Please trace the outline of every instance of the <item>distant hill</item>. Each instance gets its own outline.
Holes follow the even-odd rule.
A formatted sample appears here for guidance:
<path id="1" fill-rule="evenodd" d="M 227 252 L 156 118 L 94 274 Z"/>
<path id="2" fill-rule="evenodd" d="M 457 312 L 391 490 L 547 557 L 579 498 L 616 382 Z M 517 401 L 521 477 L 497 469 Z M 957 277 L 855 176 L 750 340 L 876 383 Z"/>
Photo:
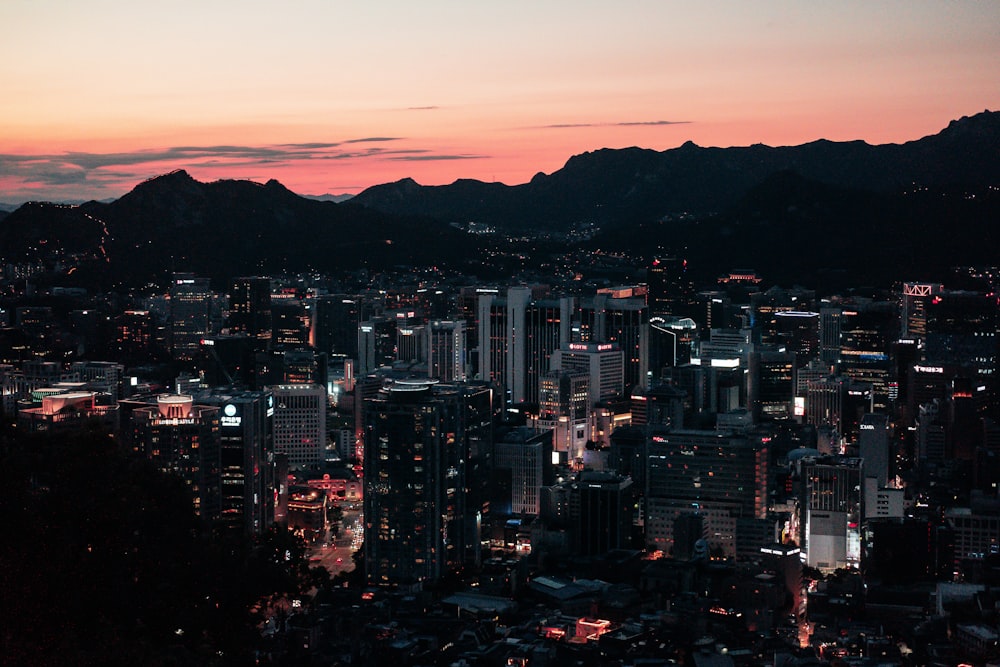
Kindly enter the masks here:
<path id="1" fill-rule="evenodd" d="M 232 180 L 201 183 L 182 170 L 148 180 L 112 203 L 89 202 L 78 206 L 28 202 L 0 222 L 0 257 L 6 262 L 39 261 L 83 284 L 139 286 L 150 280 L 160 280 L 171 271 L 192 271 L 222 280 L 239 275 L 315 270 L 331 272 L 348 268 L 422 264 L 457 253 L 467 236 L 445 224 L 414 217 L 386 214 L 351 204 L 316 201 L 298 196 L 274 180 L 264 184 Z"/>
<path id="2" fill-rule="evenodd" d="M 811 181 L 842 188 L 879 193 L 897 193 L 914 186 L 944 187 L 959 186 L 977 187 L 1000 184 L 1000 112 L 986 112 L 954 121 L 938 134 L 902 144 L 870 145 L 862 141 L 838 142 L 823 140 L 792 147 L 753 146 L 728 148 L 703 148 L 689 142 L 678 148 L 660 152 L 637 148 L 599 150 L 571 157 L 563 168 L 549 175 L 538 174 L 528 183 L 514 186 L 463 179 L 447 186 L 422 186 L 410 179 L 368 188 L 352 201 L 383 212 L 420 214 L 452 222 L 478 221 L 505 228 L 564 228 L 583 221 L 613 224 L 688 214 L 700 215 L 728 211 L 756 187 L 778 172 L 791 171 Z"/>
<path id="3" fill-rule="evenodd" d="M 564 268 L 566 250 L 616 251 L 639 262 L 666 251 L 689 258 L 692 274 L 706 280 L 734 267 L 753 267 L 772 281 L 830 287 L 942 278 L 950 265 L 1000 263 L 1000 113 L 986 112 L 953 122 L 939 134 L 896 146 L 820 141 L 795 147 L 702 148 L 689 143 L 673 150 L 607 149 L 572 157 L 560 171 L 514 186 L 463 179 L 447 186 L 426 187 L 408 179 L 371 188 L 342 204 L 301 197 L 274 180 L 264 184 L 231 180 L 202 183 L 181 170 L 146 181 L 116 201 L 73 205 L 30 202 L 7 214 L 0 212 L 0 264 L 42 264 L 59 283 L 107 288 L 162 283 L 171 271 L 192 271 L 223 281 L 235 276 L 313 270 L 329 273 L 363 267 L 378 271 L 396 266 L 441 265 L 500 278 L 521 270 L 551 271 L 553 258 Z M 511 243 L 502 231 L 563 230 L 581 222 L 599 223 L 584 234 Z M 490 224 L 502 232 L 494 236 L 466 234 L 453 224 L 472 221 Z"/>

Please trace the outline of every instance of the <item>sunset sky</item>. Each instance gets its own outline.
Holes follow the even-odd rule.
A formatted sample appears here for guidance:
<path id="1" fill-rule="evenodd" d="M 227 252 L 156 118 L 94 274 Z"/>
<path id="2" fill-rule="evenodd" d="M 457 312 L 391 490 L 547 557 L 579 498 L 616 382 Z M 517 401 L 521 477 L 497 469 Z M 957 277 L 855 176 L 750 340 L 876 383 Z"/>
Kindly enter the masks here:
<path id="1" fill-rule="evenodd" d="M 0 17 L 0 202 L 118 197 L 146 178 L 184 167 L 198 180 L 274 178 L 302 194 L 346 193 L 409 176 L 424 184 L 443 184 L 462 177 L 522 184 L 538 171 L 554 172 L 572 155 L 605 147 L 641 146 L 663 151 L 691 140 L 702 146 L 791 145 L 819 139 L 903 142 L 940 131 L 952 119 L 1000 107 L 1000 1 L 714 2 L 539 0 L 474 1 L 182 0 L 155 3 L 137 0 L 1 0 Z"/>

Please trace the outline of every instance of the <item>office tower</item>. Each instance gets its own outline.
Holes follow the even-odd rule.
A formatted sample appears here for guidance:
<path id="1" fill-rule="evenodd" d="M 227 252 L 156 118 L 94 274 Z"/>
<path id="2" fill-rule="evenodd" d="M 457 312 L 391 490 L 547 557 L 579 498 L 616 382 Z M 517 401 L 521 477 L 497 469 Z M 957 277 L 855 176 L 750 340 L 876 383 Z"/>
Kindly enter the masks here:
<path id="1" fill-rule="evenodd" d="M 510 287 L 504 298 L 488 292 L 480 294 L 478 315 L 480 377 L 499 386 L 507 403 L 538 403 L 538 379 L 551 369 L 551 356 L 564 343 L 569 341 L 572 299 L 535 299 L 531 287 Z"/>
<path id="2" fill-rule="evenodd" d="M 559 350 L 561 346 L 569 341 L 573 302 L 570 298 L 533 300 L 524 306 L 524 353 L 523 362 L 517 356 L 512 359 L 515 369 L 512 374 L 516 384 L 513 388 L 514 400 L 518 403 L 517 396 L 518 389 L 517 380 L 521 375 L 516 369 L 517 364 L 524 364 L 523 402 L 535 403 L 539 401 L 538 391 L 540 378 L 552 368 L 552 355 Z M 516 332 L 511 331 L 511 336 L 516 340 Z"/>
<path id="3" fill-rule="evenodd" d="M 315 301 L 312 325 L 312 343 L 319 351 L 344 356 L 353 359 L 358 357 L 358 330 L 361 322 L 368 319 L 374 315 L 372 304 L 366 302 L 359 296 L 340 294 L 319 296 Z"/>
<path id="4" fill-rule="evenodd" d="M 842 314 L 840 359 L 837 367 L 839 375 L 859 381 L 872 383 L 875 409 L 884 412 L 888 411 L 890 403 L 890 383 L 893 379 L 891 362 L 889 354 L 899 328 L 897 304 L 885 302 L 873 302 L 844 308 Z"/>
<path id="5" fill-rule="evenodd" d="M 635 481 L 637 494 L 644 494 L 646 487 L 647 446 L 649 437 L 645 427 L 633 425 L 616 429 L 610 436 L 610 444 L 609 467 L 623 475 L 629 476 Z"/>
<path id="6" fill-rule="evenodd" d="M 629 393 L 634 386 L 647 387 L 649 382 L 648 362 L 649 358 L 649 309 L 641 298 L 615 298 L 605 294 L 599 294 L 589 299 L 582 299 L 579 308 L 579 330 L 589 332 L 589 339 L 581 342 L 617 343 L 624 356 L 624 390 Z"/>
<path id="7" fill-rule="evenodd" d="M 805 365 L 810 361 L 819 357 L 820 347 L 819 337 L 820 313 L 794 310 L 774 312 L 773 320 L 775 327 L 776 344 L 787 351 L 792 352 L 796 355 L 796 365 L 800 367 Z"/>
<path id="8" fill-rule="evenodd" d="M 657 382 L 662 379 L 667 368 L 691 362 L 700 331 L 695 321 L 689 318 L 655 317 L 650 319 L 648 351 L 649 355 L 648 366 L 651 382 Z"/>
<path id="9" fill-rule="evenodd" d="M 864 463 L 865 475 L 876 479 L 879 487 L 884 487 L 888 484 L 890 469 L 889 436 L 889 428 L 887 415 L 882 414 L 865 414 L 860 424 L 859 447 L 859 453 Z"/>
<path id="10" fill-rule="evenodd" d="M 327 440 L 326 415 L 327 409 L 327 395 L 324 386 L 312 385 L 279 385 L 270 387 L 274 401 L 274 452 L 287 455 L 290 467 L 302 467 L 322 463 L 325 459 Z"/>
<path id="11" fill-rule="evenodd" d="M 614 549 L 621 549 L 630 546 L 634 499 L 633 482 L 630 478 L 607 472 L 583 471 L 576 482 L 571 486 L 570 513 L 577 554 L 584 556 L 600 555 Z"/>
<path id="12" fill-rule="evenodd" d="M 793 352 L 759 352 L 753 354 L 750 369 L 750 404 L 755 420 L 772 420 L 791 419 L 794 414 L 795 380 L 796 375 L 795 356 Z"/>
<path id="13" fill-rule="evenodd" d="M 993 388 L 998 370 L 998 338 L 997 334 L 1000 318 L 996 295 L 986 295 L 974 292 L 941 291 L 925 306 L 926 326 L 926 341 L 925 360 L 928 365 L 949 366 L 961 366 L 969 369 L 979 384 L 987 385 L 987 391 Z"/>
<path id="14" fill-rule="evenodd" d="M 149 311 L 143 310 L 126 310 L 123 314 L 114 318 L 115 334 L 115 350 L 119 359 L 129 362 L 146 362 L 152 357 L 154 348 L 153 329 L 153 323 Z"/>
<path id="15" fill-rule="evenodd" d="M 927 305 L 943 291 L 944 287 L 940 284 L 908 282 L 903 284 L 901 326 L 901 337 L 905 339 L 910 338 L 923 341 L 926 335 L 927 319 Z"/>
<path id="16" fill-rule="evenodd" d="M 822 306 L 819 313 L 819 359 L 828 365 L 837 364 L 840 358 L 841 344 L 841 331 L 842 309 L 837 306 Z"/>
<path id="17" fill-rule="evenodd" d="M 239 277 L 234 280 L 231 288 L 228 323 L 231 334 L 243 334 L 265 347 L 270 343 L 272 335 L 272 321 L 270 279 L 265 277 Z"/>
<path id="18" fill-rule="evenodd" d="M 916 427 L 915 456 L 921 468 L 929 465 L 942 465 L 950 456 L 948 445 L 945 415 L 942 410 L 943 401 L 936 398 L 929 402 L 920 404 L 915 422 Z"/>
<path id="19" fill-rule="evenodd" d="M 418 325 L 401 324 L 397 322 L 395 356 L 395 361 L 411 364 L 426 362 L 428 358 L 427 341 L 429 333 L 427 327 Z"/>
<path id="20" fill-rule="evenodd" d="M 303 347 L 309 345 L 310 329 L 310 316 L 304 302 L 294 298 L 272 299 L 271 309 L 272 327 L 272 342 L 274 346 L 297 347 Z"/>
<path id="21" fill-rule="evenodd" d="M 313 348 L 299 348 L 273 350 L 270 356 L 270 373 L 266 384 L 292 384 L 299 385 L 310 384 L 326 386 L 328 378 L 328 367 L 326 355 L 317 353 Z"/>
<path id="22" fill-rule="evenodd" d="M 393 317 L 387 316 L 378 316 L 360 323 L 357 334 L 358 362 L 358 375 L 367 375 L 384 366 L 391 366 L 396 359 L 397 320 Z"/>
<path id="23" fill-rule="evenodd" d="M 568 343 L 552 353 L 551 369 L 588 374 L 589 379 L 588 400 L 592 406 L 599 402 L 613 401 L 622 397 L 624 388 L 624 362 L 622 352 L 615 343 Z"/>
<path id="24" fill-rule="evenodd" d="M 808 566 L 828 570 L 859 565 L 861 552 L 860 529 L 862 514 L 862 461 L 857 458 L 835 457 L 805 458 L 801 463 L 804 496 L 801 502 L 803 514 L 802 523 L 805 527 L 805 548 Z"/>
<path id="25" fill-rule="evenodd" d="M 170 287 L 169 318 L 173 359 L 189 361 L 193 360 L 199 353 L 201 340 L 212 333 L 210 325 L 213 302 L 213 297 L 208 279 L 189 273 L 174 273 Z"/>
<path id="26" fill-rule="evenodd" d="M 157 397 L 155 405 L 131 410 L 129 428 L 134 449 L 162 471 L 180 477 L 191 495 L 195 511 L 206 522 L 213 522 L 221 518 L 221 498 L 222 490 L 219 427 L 220 408 L 213 406 L 194 405 L 192 397 L 187 395 L 165 394 Z"/>
<path id="27" fill-rule="evenodd" d="M 698 511 L 704 518 L 710 547 L 722 549 L 729 556 L 735 555 L 736 519 L 743 517 L 764 518 L 767 507 L 768 445 L 761 438 L 707 431 L 677 430 L 659 434 L 653 433 L 647 446 L 646 513 L 646 543 L 667 553 L 673 548 L 673 523 L 680 513 Z"/>
<path id="28" fill-rule="evenodd" d="M 237 391 L 222 389 L 206 391 L 193 397 L 197 404 L 220 407 L 219 422 L 221 493 L 221 517 L 224 525 L 251 535 L 259 535 L 268 529 L 274 521 L 275 504 L 274 500 L 277 487 L 276 463 L 273 441 L 274 396 L 268 391 Z"/>
<path id="29" fill-rule="evenodd" d="M 538 515 L 540 511 L 540 490 L 543 485 L 544 469 L 549 463 L 549 459 L 552 449 L 552 431 L 525 427 L 511 429 L 498 438 L 495 447 L 495 474 L 505 478 L 509 475 L 510 498 L 504 503 L 506 512 L 511 514 Z"/>
<path id="30" fill-rule="evenodd" d="M 554 430 L 553 449 L 566 455 L 566 462 L 582 461 L 584 449 L 589 438 L 589 375 L 580 372 L 550 371 L 542 376 L 540 383 L 538 417 L 534 424 L 540 428 Z"/>
<path id="31" fill-rule="evenodd" d="M 647 267 L 648 303 L 651 315 L 662 315 L 689 316 L 692 309 L 693 295 L 693 287 L 688 271 L 687 259 L 674 257 L 658 257 Z"/>
<path id="32" fill-rule="evenodd" d="M 706 369 L 699 365 L 688 364 L 671 368 L 668 382 L 685 393 L 684 406 L 685 422 L 706 410 L 708 403 L 707 390 L 708 386 Z"/>
<path id="33" fill-rule="evenodd" d="M 755 342 L 765 345 L 781 345 L 783 336 L 787 336 L 786 326 L 794 328 L 802 322 L 779 322 L 777 313 L 790 312 L 810 312 L 815 306 L 815 291 L 798 288 L 786 289 L 775 286 L 763 292 L 754 293 L 750 297 L 750 312 L 751 324 L 756 336 Z"/>
<path id="34" fill-rule="evenodd" d="M 806 400 L 806 418 L 808 423 L 820 428 L 827 429 L 839 436 L 843 434 L 844 430 L 843 418 L 844 404 L 847 393 L 848 381 L 842 378 L 831 376 L 822 379 L 810 382 L 807 387 Z"/>
<path id="35" fill-rule="evenodd" d="M 475 530 L 480 516 L 480 505 L 468 503 L 473 477 L 467 476 L 470 460 L 483 456 L 482 448 L 492 448 L 484 429 L 491 416 L 482 412 L 481 398 L 489 399 L 490 390 L 456 385 L 435 387 L 432 381 L 396 382 L 368 400 L 365 412 L 365 572 L 368 584 L 380 586 L 415 585 L 434 580 L 476 558 L 479 537 Z"/>
<path id="36" fill-rule="evenodd" d="M 659 383 L 646 390 L 634 389 L 631 397 L 632 415 L 632 424 L 638 426 L 648 425 L 669 426 L 679 428 L 683 426 L 684 406 L 686 395 L 682 390 L 668 383 Z"/>
<path id="37" fill-rule="evenodd" d="M 466 377 L 465 370 L 465 323 L 461 321 L 448 321 L 436 320 L 429 323 L 427 330 L 427 351 L 426 355 L 429 377 L 446 382 L 464 381 Z"/>
<path id="38" fill-rule="evenodd" d="M 229 385 L 245 387 L 257 387 L 255 340 L 244 334 L 234 336 L 230 335 L 217 335 L 202 340 L 201 354 L 198 361 L 200 370 L 204 372 L 206 384 L 210 386 L 218 386 Z"/>

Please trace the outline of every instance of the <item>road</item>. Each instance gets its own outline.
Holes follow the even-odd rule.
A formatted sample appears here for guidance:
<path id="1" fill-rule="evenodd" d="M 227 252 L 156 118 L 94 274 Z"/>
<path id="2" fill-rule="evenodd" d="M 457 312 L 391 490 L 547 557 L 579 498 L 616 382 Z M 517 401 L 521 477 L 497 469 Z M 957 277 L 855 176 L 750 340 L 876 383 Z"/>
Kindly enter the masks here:
<path id="1" fill-rule="evenodd" d="M 307 549 L 306 555 L 309 561 L 310 566 L 322 566 L 326 568 L 332 577 L 342 572 L 348 572 L 354 569 L 353 553 L 360 548 L 363 540 L 363 527 L 360 510 L 354 510 L 345 508 L 339 536 L 334 538 L 332 534 L 327 542 Z"/>

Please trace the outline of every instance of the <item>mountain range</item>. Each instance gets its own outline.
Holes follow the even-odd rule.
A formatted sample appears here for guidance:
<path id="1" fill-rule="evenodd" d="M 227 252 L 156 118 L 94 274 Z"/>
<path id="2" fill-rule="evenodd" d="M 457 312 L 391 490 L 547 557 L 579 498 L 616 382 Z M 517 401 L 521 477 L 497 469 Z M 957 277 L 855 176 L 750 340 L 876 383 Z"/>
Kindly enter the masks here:
<path id="1" fill-rule="evenodd" d="M 0 218 L 0 258 L 6 264 L 44 264 L 52 281 L 110 287 L 159 282 L 172 271 L 192 271 L 224 280 L 236 275 L 313 270 L 328 272 L 361 267 L 382 269 L 397 265 L 472 265 L 489 272 L 480 256 L 482 243 L 504 249 L 504 234 L 559 237 L 531 245 L 542 263 L 541 253 L 565 252 L 570 238 L 578 251 L 620 251 L 638 258 L 660 252 L 685 255 L 704 277 L 736 267 L 753 267 L 775 281 L 807 283 L 836 275 L 855 284 L 900 279 L 931 279 L 954 264 L 1000 263 L 997 222 L 1000 211 L 1000 112 L 985 112 L 953 121 L 938 134 L 902 144 L 877 145 L 822 140 L 794 147 L 703 148 L 690 143 L 672 150 L 604 149 L 571 157 L 562 169 L 515 186 L 462 179 L 446 186 L 422 186 L 410 179 L 372 187 L 346 202 L 319 201 L 294 194 L 278 182 L 221 181 L 201 183 L 182 170 L 146 181 L 118 200 L 75 205 L 28 203 Z M 470 220 L 491 225 L 501 234 L 481 240 L 458 229 Z M 593 232 L 576 238 L 563 233 L 583 225 Z"/>

